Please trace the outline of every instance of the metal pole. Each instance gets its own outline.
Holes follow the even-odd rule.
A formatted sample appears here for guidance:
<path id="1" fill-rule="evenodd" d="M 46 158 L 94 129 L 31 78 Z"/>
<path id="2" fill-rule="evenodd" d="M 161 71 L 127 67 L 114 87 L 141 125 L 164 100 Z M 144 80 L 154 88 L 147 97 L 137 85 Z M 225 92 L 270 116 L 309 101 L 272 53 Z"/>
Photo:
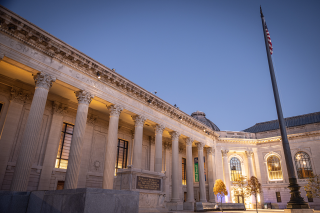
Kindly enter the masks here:
<path id="1" fill-rule="evenodd" d="M 309 205 L 304 200 L 301 196 L 299 188 L 301 188 L 297 183 L 297 179 L 295 174 L 290 147 L 287 137 L 285 121 L 284 120 L 280 100 L 274 70 L 268 42 L 265 27 L 265 22 L 261 7 L 260 6 L 260 10 L 264 35 L 267 55 L 268 59 L 270 73 L 275 101 L 278 118 L 280 129 L 285 160 L 286 162 L 289 179 L 289 184 L 288 188 L 290 189 L 290 193 L 291 195 L 290 200 L 287 204 L 287 209 L 309 209 Z"/>

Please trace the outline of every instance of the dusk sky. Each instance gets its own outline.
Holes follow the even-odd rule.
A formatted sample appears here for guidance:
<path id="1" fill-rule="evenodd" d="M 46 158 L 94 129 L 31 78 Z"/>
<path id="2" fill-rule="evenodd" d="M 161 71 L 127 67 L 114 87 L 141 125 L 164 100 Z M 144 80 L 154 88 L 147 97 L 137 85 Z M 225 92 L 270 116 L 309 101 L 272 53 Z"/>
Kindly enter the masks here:
<path id="1" fill-rule="evenodd" d="M 115 68 L 118 73 L 152 93 L 156 89 L 158 97 L 173 105 L 176 104 L 180 109 L 188 114 L 198 110 L 206 113 L 206 117 L 212 121 L 222 130 L 243 130 L 257 123 L 277 119 L 276 111 L 270 77 L 259 9 L 261 4 L 274 48 L 272 57 L 284 116 L 289 117 L 320 111 L 320 1 L 281 1 L 237 0 L 233 1 L 199 0 L 195 1 L 181 0 L 114 1 L 78 0 L 1 0 L 2 5 L 63 41 L 110 68 Z"/>

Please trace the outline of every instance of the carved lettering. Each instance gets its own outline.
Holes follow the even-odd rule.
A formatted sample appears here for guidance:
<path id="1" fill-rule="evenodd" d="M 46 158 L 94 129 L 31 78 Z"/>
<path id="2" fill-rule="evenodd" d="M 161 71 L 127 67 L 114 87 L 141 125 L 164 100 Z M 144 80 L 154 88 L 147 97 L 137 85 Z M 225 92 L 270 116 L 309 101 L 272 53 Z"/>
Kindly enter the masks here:
<path id="1" fill-rule="evenodd" d="M 140 176 L 137 176 L 137 182 L 136 187 L 137 189 L 152 190 L 160 191 L 161 189 L 161 179 L 152 178 Z"/>

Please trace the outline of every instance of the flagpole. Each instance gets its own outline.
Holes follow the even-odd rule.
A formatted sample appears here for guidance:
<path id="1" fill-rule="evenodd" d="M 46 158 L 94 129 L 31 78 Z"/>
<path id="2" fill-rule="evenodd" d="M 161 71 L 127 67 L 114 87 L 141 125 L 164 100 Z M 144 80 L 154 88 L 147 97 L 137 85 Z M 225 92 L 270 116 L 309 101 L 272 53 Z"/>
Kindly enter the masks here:
<path id="1" fill-rule="evenodd" d="M 309 205 L 304 200 L 301 196 L 299 188 L 301 188 L 298 184 L 294 169 L 290 147 L 287 137 L 285 121 L 284 120 L 280 100 L 274 70 L 268 42 L 267 35 L 265 27 L 265 22 L 261 7 L 260 5 L 260 10 L 263 29 L 265 41 L 266 49 L 268 60 L 271 79 L 273 90 L 276 107 L 282 140 L 282 144 L 284 152 L 284 155 L 287 167 L 287 170 L 289 178 L 289 184 L 288 188 L 290 189 L 290 193 L 291 195 L 290 200 L 287 204 L 287 209 L 309 209 Z"/>

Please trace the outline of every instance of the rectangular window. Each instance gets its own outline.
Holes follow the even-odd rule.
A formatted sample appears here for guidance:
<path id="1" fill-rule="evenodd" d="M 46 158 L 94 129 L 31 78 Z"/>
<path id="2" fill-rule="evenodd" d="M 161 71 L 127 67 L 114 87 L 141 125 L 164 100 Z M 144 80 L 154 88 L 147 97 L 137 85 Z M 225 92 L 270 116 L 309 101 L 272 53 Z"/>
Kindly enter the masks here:
<path id="1" fill-rule="evenodd" d="M 313 202 L 313 198 L 312 193 L 311 191 L 307 191 L 307 194 L 308 202 Z"/>
<path id="2" fill-rule="evenodd" d="M 56 190 L 63 190 L 64 188 L 64 183 L 66 182 L 62 181 L 58 181 Z"/>
<path id="3" fill-rule="evenodd" d="M 73 133 L 74 125 L 65 123 L 63 123 L 63 125 L 60 139 L 58 151 L 56 161 L 55 168 L 67 169 L 69 155 L 71 144 L 72 137 Z"/>
<path id="4" fill-rule="evenodd" d="M 0 113 L 1 115 L 1 111 L 3 107 L 3 103 L 0 103 Z"/>
<path id="5" fill-rule="evenodd" d="M 186 158 L 182 158 L 182 184 L 185 185 L 186 185 Z"/>
<path id="6" fill-rule="evenodd" d="M 276 192 L 276 196 L 278 204 L 279 203 L 281 203 L 281 197 L 280 192 Z"/>
<path id="7" fill-rule="evenodd" d="M 128 141 L 122 140 L 123 139 L 118 139 L 117 154 L 117 158 L 115 168 L 115 176 L 118 170 L 118 169 L 127 168 L 127 161 L 128 145 Z"/>

